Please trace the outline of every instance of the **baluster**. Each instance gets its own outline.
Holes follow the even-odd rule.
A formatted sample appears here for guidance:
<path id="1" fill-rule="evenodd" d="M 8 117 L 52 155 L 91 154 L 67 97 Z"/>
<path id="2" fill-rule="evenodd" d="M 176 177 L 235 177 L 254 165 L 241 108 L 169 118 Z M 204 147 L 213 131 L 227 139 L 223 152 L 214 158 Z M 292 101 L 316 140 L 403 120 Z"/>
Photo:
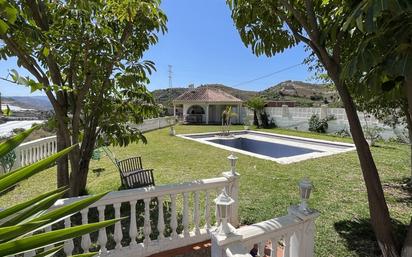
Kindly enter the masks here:
<path id="1" fill-rule="evenodd" d="M 137 244 L 136 238 L 138 234 L 137 230 L 136 217 L 136 205 L 137 201 L 135 200 L 131 201 L 130 202 L 130 207 L 131 211 L 129 235 L 131 239 L 131 241 L 130 245 L 132 246 L 136 246 Z"/>
<path id="2" fill-rule="evenodd" d="M 23 162 L 22 166 L 26 166 L 27 165 L 29 160 L 29 156 L 28 149 L 24 149 L 23 154 L 24 152 Z"/>
<path id="3" fill-rule="evenodd" d="M 150 198 L 145 198 L 147 199 L 144 199 L 145 206 L 144 213 L 144 245 L 147 247 L 150 243 L 151 241 L 150 236 L 151 232 L 150 213 Z"/>
<path id="4" fill-rule="evenodd" d="M 107 241 L 106 228 L 101 228 L 100 230 L 99 228 L 98 241 L 98 242 L 100 246 L 100 250 L 104 253 L 108 252 L 106 247 Z M 99 206 L 97 207 L 99 215 L 99 221 L 101 222 L 105 220 L 105 205 L 101 206 Z"/>
<path id="5" fill-rule="evenodd" d="M 195 225 L 195 234 L 198 235 L 200 234 L 200 229 L 199 225 L 200 221 L 200 215 L 199 211 L 200 207 L 199 197 L 199 193 L 197 190 L 195 193 L 194 211 L 194 216 L 193 220 Z"/>
<path id="6" fill-rule="evenodd" d="M 158 223 L 157 227 L 159 232 L 159 241 L 160 241 L 164 239 L 164 234 L 165 226 L 164 222 L 163 205 L 163 196 L 158 196 Z"/>
<path id="7" fill-rule="evenodd" d="M 91 241 L 90 236 L 89 234 L 82 235 L 81 246 L 84 251 L 85 252 L 89 252 L 89 249 L 91 245 Z M 82 224 L 88 224 L 88 208 L 87 208 L 80 211 L 82 218 Z"/>
<path id="8" fill-rule="evenodd" d="M 291 239 L 291 235 L 292 234 L 288 233 L 286 234 L 285 234 L 283 238 L 284 238 L 284 244 L 283 257 L 290 257 L 290 251 L 291 243 L 290 245 Z"/>
<path id="9" fill-rule="evenodd" d="M 74 247 L 73 240 L 71 239 L 64 241 L 64 253 L 68 256 L 70 256 L 72 254 Z M 66 218 L 64 222 L 65 228 L 67 228 L 71 227 L 71 221 L 69 216 L 68 218 Z"/>
<path id="10" fill-rule="evenodd" d="M 209 196 L 209 191 L 206 191 L 205 208 L 205 227 L 208 232 L 209 232 L 209 231 L 211 227 L 210 222 L 211 224 L 210 219 L 210 204 L 209 200 L 210 194 Z"/>
<path id="11" fill-rule="evenodd" d="M 183 195 L 184 204 L 183 209 L 183 221 L 184 233 L 184 237 L 188 237 L 190 236 L 189 231 L 189 208 L 188 193 L 186 192 L 184 192 Z"/>
<path id="12" fill-rule="evenodd" d="M 115 249 L 119 249 L 122 247 L 121 244 L 121 240 L 123 236 L 122 234 L 121 223 L 120 221 L 115 223 L 114 235 L 114 239 L 116 243 Z M 115 211 L 115 218 L 118 219 L 120 218 L 120 211 L 121 203 L 117 203 L 113 204 Z"/>
<path id="13" fill-rule="evenodd" d="M 274 257 L 278 256 L 277 255 L 277 252 L 279 244 L 278 243 L 280 239 L 277 237 L 273 238 L 271 240 L 271 255 L 269 256 Z"/>
<path id="14" fill-rule="evenodd" d="M 32 147 L 28 149 L 29 153 L 29 163 L 30 165 L 33 161 L 33 156 L 34 152 L 33 154 L 33 148 Z"/>
<path id="15" fill-rule="evenodd" d="M 260 242 L 259 243 L 259 249 L 258 247 L 259 255 L 260 257 L 264 257 L 265 256 L 264 251 L 265 253 L 265 248 L 266 242 L 264 241 Z"/>
<path id="16" fill-rule="evenodd" d="M 177 238 L 177 223 L 176 206 L 176 196 L 175 194 L 171 194 L 170 196 L 171 200 L 171 227 L 172 231 L 171 236 L 173 238 Z"/>
<path id="17" fill-rule="evenodd" d="M 36 254 L 35 250 L 31 250 L 33 251 L 26 252 L 24 253 L 24 257 L 32 257 L 36 255 Z"/>

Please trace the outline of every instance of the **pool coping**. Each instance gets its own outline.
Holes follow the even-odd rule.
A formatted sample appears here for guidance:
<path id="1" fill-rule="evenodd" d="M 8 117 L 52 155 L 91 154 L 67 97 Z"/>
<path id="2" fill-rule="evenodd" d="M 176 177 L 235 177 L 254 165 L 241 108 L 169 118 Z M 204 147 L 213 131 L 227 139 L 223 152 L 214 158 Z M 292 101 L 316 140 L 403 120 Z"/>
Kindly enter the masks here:
<path id="1" fill-rule="evenodd" d="M 351 151 L 356 150 L 354 144 L 316 139 L 295 136 L 285 135 L 274 133 L 250 130 L 236 130 L 231 132 L 239 135 L 247 135 L 258 134 L 275 137 L 280 140 L 283 138 L 284 140 L 291 139 L 303 141 L 306 143 L 311 142 L 321 144 L 349 147 L 345 149 L 337 149 L 321 152 L 315 152 L 285 157 L 276 158 L 254 153 L 236 148 L 215 143 L 208 141 L 213 137 L 200 138 L 192 138 L 189 136 L 206 135 L 211 135 L 215 136 L 220 131 L 212 132 L 206 132 L 186 134 L 179 134 L 175 136 L 194 141 L 215 147 L 225 150 L 242 154 L 258 158 L 267 160 L 274 161 L 280 164 L 289 164 L 311 159 L 343 153 Z M 311 149 L 312 148 L 300 144 L 302 146 L 296 146 L 298 147 Z M 270 137 L 272 143 L 275 139 Z M 294 142 L 295 146 L 299 144 L 298 142 Z"/>

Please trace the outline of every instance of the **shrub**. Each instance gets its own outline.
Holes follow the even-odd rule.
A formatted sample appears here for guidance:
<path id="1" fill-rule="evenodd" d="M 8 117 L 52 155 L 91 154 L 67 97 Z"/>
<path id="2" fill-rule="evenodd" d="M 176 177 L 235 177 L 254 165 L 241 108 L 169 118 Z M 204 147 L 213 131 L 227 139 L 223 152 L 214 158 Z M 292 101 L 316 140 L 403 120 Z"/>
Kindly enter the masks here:
<path id="1" fill-rule="evenodd" d="M 314 114 L 310 117 L 309 122 L 309 131 L 313 132 L 322 133 L 326 133 L 326 132 L 328 128 L 328 121 L 335 119 L 335 117 L 331 115 L 323 119 L 321 119 L 315 114 Z"/>
<path id="2" fill-rule="evenodd" d="M 383 130 L 384 129 L 376 126 L 372 126 L 374 127 L 368 127 L 364 128 L 365 139 L 369 140 L 371 146 L 374 146 L 376 141 L 382 138 L 381 135 L 380 135 Z"/>
<path id="3" fill-rule="evenodd" d="M 0 165 L 2 168 L 4 173 L 10 172 L 16 160 L 16 155 L 15 151 L 11 151 L 7 153 L 0 157 Z"/>
<path id="4" fill-rule="evenodd" d="M 340 137 L 351 137 L 351 135 L 349 131 L 345 128 L 344 128 L 340 130 L 339 129 L 336 133 L 335 131 L 335 135 L 339 136 Z"/>

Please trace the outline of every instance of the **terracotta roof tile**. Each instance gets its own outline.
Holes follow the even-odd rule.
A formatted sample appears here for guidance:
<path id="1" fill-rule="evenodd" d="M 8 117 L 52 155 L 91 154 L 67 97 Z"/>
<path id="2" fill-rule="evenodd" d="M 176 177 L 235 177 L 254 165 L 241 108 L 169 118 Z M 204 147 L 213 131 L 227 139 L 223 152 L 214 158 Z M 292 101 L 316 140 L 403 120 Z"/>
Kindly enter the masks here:
<path id="1" fill-rule="evenodd" d="M 208 87 L 197 87 L 199 88 L 192 89 L 188 91 L 187 91 L 175 99 L 174 98 L 174 102 L 184 102 L 188 101 L 199 102 L 242 102 L 242 100 L 220 89 Z"/>

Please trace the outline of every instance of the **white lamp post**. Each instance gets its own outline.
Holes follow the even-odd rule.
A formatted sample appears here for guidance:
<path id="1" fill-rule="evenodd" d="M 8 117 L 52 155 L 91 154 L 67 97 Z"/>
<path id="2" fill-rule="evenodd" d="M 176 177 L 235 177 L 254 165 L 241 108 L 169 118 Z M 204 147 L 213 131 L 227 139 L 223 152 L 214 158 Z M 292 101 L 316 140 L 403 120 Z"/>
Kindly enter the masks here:
<path id="1" fill-rule="evenodd" d="M 231 206 L 236 202 L 228 195 L 227 194 L 225 189 L 222 190 L 222 191 L 214 201 L 216 205 L 216 212 L 217 217 L 221 220 L 220 226 L 217 229 L 217 234 L 220 235 L 227 235 L 232 234 L 235 232 L 235 228 L 228 222 L 228 220 L 230 216 Z"/>
<path id="2" fill-rule="evenodd" d="M 304 178 L 304 179 L 300 181 L 299 186 L 300 191 L 301 203 L 299 206 L 299 211 L 303 212 L 304 213 L 310 213 L 311 211 L 308 206 L 308 204 L 307 202 L 310 196 L 311 191 L 313 187 L 312 183 L 308 178 Z"/>
<path id="3" fill-rule="evenodd" d="M 231 154 L 226 158 L 229 160 L 231 168 L 232 175 L 235 175 L 236 173 L 236 162 L 237 164 L 238 157 L 235 156 L 233 152 L 231 152 Z"/>

